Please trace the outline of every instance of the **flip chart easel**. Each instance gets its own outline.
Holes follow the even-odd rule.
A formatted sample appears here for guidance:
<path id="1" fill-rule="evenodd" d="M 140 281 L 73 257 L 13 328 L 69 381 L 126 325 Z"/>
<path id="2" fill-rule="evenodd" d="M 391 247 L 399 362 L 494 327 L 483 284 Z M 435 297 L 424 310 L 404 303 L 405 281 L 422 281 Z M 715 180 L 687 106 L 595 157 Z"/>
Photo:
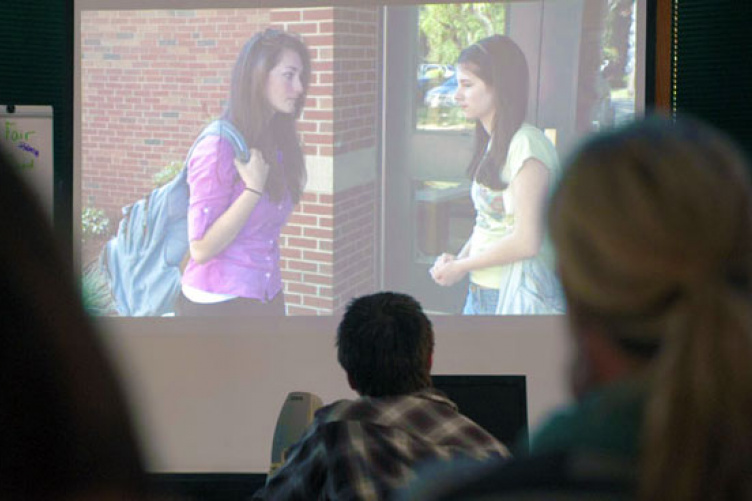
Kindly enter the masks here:
<path id="1" fill-rule="evenodd" d="M 54 199 L 53 188 L 54 175 L 53 160 L 53 106 L 21 105 L 0 105 L 0 147 L 13 158 L 20 171 L 37 195 L 50 216 L 53 217 L 53 203 Z"/>

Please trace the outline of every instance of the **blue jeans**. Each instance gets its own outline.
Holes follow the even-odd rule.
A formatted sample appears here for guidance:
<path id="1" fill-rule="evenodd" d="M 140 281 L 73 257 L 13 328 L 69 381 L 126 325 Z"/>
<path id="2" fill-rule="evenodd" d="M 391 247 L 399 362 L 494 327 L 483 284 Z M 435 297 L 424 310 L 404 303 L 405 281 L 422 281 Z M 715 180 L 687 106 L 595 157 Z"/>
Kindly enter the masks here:
<path id="1" fill-rule="evenodd" d="M 499 289 L 493 289 L 483 288 L 471 282 L 469 286 L 468 294 L 466 300 L 463 310 L 463 315 L 495 315 L 499 298 Z"/>

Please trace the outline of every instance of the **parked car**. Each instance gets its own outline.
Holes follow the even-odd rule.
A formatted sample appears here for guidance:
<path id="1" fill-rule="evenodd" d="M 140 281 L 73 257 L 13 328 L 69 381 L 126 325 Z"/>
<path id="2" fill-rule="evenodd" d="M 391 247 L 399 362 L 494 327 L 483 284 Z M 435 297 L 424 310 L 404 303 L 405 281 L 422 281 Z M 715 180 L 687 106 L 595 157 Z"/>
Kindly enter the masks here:
<path id="1" fill-rule="evenodd" d="M 424 98 L 424 105 L 431 108 L 446 107 L 454 106 L 456 103 L 454 97 L 458 87 L 458 82 L 455 72 L 450 77 L 445 80 L 442 84 L 427 91 Z"/>
<path id="2" fill-rule="evenodd" d="M 419 64 L 417 78 L 417 83 L 418 101 L 421 102 L 424 100 L 426 91 L 433 87 L 437 86 L 438 83 L 443 81 L 454 74 L 454 67 L 450 65 L 429 63 Z"/>
<path id="3" fill-rule="evenodd" d="M 418 68 L 418 77 L 436 77 L 447 78 L 453 75 L 455 71 L 453 66 L 448 64 L 426 63 L 421 63 Z"/>

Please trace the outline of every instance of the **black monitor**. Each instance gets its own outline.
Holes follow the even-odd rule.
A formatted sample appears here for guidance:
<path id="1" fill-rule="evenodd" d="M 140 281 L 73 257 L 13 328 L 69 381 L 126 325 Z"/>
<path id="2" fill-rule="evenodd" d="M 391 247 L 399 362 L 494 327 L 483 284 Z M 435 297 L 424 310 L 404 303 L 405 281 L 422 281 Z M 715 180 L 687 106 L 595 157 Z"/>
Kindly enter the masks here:
<path id="1" fill-rule="evenodd" d="M 514 447 L 517 452 L 526 451 L 528 443 L 526 377 L 522 375 L 432 375 L 434 386 L 445 394 L 458 405 L 459 411 L 477 423 L 510 448 Z"/>

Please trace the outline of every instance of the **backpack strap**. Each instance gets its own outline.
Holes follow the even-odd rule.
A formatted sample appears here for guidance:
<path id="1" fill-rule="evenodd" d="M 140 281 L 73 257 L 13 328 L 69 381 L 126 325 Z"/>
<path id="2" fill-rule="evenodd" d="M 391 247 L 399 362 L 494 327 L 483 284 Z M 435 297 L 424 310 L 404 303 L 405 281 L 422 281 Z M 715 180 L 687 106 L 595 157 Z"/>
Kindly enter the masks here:
<path id="1" fill-rule="evenodd" d="M 230 122 L 226 120 L 220 119 L 212 122 L 203 129 L 192 145 L 186 157 L 186 164 L 191 157 L 194 149 L 206 136 L 219 136 L 230 141 L 237 159 L 243 162 L 247 162 L 250 158 L 250 152 L 246 144 L 242 133 Z"/>

